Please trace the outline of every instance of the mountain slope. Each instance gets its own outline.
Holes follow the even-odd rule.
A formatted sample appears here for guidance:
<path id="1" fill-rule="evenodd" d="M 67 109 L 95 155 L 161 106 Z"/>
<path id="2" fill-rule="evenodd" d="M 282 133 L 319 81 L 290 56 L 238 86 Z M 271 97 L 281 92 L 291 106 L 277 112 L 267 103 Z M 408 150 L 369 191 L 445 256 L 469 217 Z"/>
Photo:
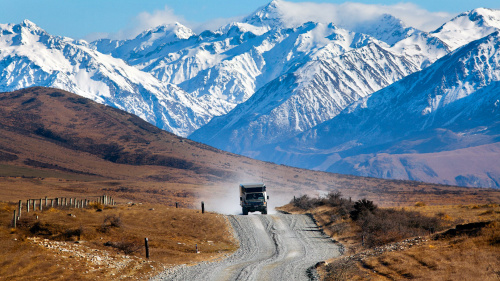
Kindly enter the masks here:
<path id="1" fill-rule="evenodd" d="M 260 135 L 259 140 L 237 140 L 244 143 L 254 143 L 251 148 L 241 142 L 234 145 L 240 148 L 223 147 L 239 154 L 246 149 L 246 155 L 252 155 L 257 146 L 274 141 L 282 141 L 333 117 L 350 103 L 388 85 L 409 74 L 426 67 L 450 51 L 441 40 L 430 34 L 405 26 L 403 22 L 389 15 L 385 15 L 372 21 L 369 25 L 358 26 L 355 32 L 340 28 L 334 24 L 290 22 L 285 1 L 273 1 L 240 21 L 231 23 L 214 32 L 208 31 L 195 35 L 188 29 L 178 24 L 156 28 L 145 32 L 133 39 L 121 41 L 101 40 L 93 43 L 97 50 L 111 54 L 142 70 L 150 73 L 162 81 L 175 84 L 202 102 L 210 113 L 210 117 L 223 116 L 258 92 L 262 94 L 269 89 L 277 88 L 274 84 L 285 76 L 294 75 L 298 80 L 295 84 L 285 88 L 293 90 L 294 94 L 280 93 L 274 96 L 296 97 L 303 96 L 273 110 L 280 113 L 280 117 L 255 117 L 252 122 L 259 120 L 271 125 L 256 125 L 238 135 Z M 207 138 L 212 139 L 208 130 L 215 129 L 211 134 L 228 135 L 218 132 L 220 125 L 210 125 L 203 129 L 203 142 Z M 232 115 L 217 119 L 219 123 L 243 124 Z M 262 102 L 269 102 L 273 100 L 259 98 Z M 284 120 L 285 115 L 289 117 L 296 120 Z M 348 56 L 357 57 L 354 63 Z M 258 106 L 269 108 L 272 104 Z M 217 142 L 210 142 L 219 147 Z"/>
<path id="2" fill-rule="evenodd" d="M 289 37 L 278 44 L 268 45 L 273 48 L 261 54 L 266 65 L 256 71 L 258 81 L 271 71 L 279 76 L 262 85 L 253 87 L 256 91 L 250 99 L 240 104 L 231 112 L 216 118 L 189 136 L 190 138 L 229 151 L 255 157 L 259 155 L 261 146 L 283 141 L 334 117 L 347 106 L 357 100 L 385 87 L 406 76 L 430 65 L 436 60 L 450 51 L 444 42 L 428 33 L 405 27 L 395 17 L 385 16 L 375 22 L 367 32 L 394 45 L 390 46 L 366 34 L 347 31 L 332 24 L 310 23 L 291 29 Z M 274 2 L 258 11 L 252 16 L 247 18 L 248 22 L 262 26 L 269 30 L 265 36 L 278 34 L 271 26 L 287 26 L 281 20 L 280 2 Z M 202 77 L 197 81 L 189 80 L 180 85 L 189 84 L 199 85 L 208 80 L 211 87 L 218 87 L 218 82 Z M 241 74 L 240 68 L 229 62 L 225 65 Z M 381 32 L 391 30 L 395 34 L 392 40 Z M 285 47 L 292 37 L 293 48 Z M 269 58 L 277 58 L 269 64 Z M 287 61 L 285 67 L 281 67 L 283 61 Z M 211 69 L 208 73 L 213 74 L 215 70 Z M 276 75 L 267 75 L 270 79 Z M 238 77 L 239 73 L 231 76 Z M 188 92 L 192 91 L 184 87 Z"/>
<path id="3" fill-rule="evenodd" d="M 377 90 L 387 86 L 418 69 L 414 64 L 403 57 L 397 56 L 375 44 L 370 44 L 366 46 L 328 60 L 324 59 L 309 62 L 292 74 L 285 75 L 269 83 L 258 91 L 246 102 L 238 106 L 227 115 L 214 119 L 206 125 L 192 134 L 189 138 L 233 152 L 256 157 L 258 153 L 256 149 L 260 146 L 280 141 L 298 134 L 334 117 L 347 106 L 358 99 L 366 96 Z"/>
<path id="4" fill-rule="evenodd" d="M 324 123 L 297 138 L 293 142 L 281 145 L 274 153 L 273 160 L 291 165 L 364 175 L 417 180 L 427 180 L 440 183 L 499 187 L 500 177 L 498 147 L 498 142 L 500 135 L 500 68 L 500 33 L 496 32 L 488 36 L 473 42 L 444 57 L 423 71 L 411 75 L 355 103 L 334 119 Z M 462 164 L 454 163 L 459 159 L 468 161 Z M 300 154 L 302 162 L 297 161 Z"/>
<path id="5" fill-rule="evenodd" d="M 484 37 L 496 31 L 500 30 L 500 10 L 495 10 L 482 8 L 478 8 L 461 14 L 446 23 L 431 34 L 439 38 L 443 41 L 453 50 L 466 44 Z"/>
<path id="6" fill-rule="evenodd" d="M 160 82 L 153 76 L 128 65 L 122 61 L 95 51 L 83 41 L 77 41 L 67 38 L 52 36 L 29 21 L 15 25 L 1 25 L 0 46 L 0 91 L 9 91 L 34 86 L 48 86 L 68 90 L 101 103 L 126 110 L 159 127 L 181 135 L 184 135 L 208 121 L 211 115 L 207 109 L 195 99 L 185 93 L 179 88 L 171 84 Z"/>
<path id="7" fill-rule="evenodd" d="M 199 206 L 199 201 L 204 201 L 208 210 L 214 210 L 225 213 L 240 209 L 237 192 L 238 183 L 245 182 L 265 181 L 269 189 L 272 206 L 284 205 L 296 195 L 324 193 L 334 189 L 355 200 L 364 197 L 377 201 L 380 205 L 401 204 L 412 204 L 420 199 L 429 202 L 470 202 L 471 198 L 480 203 L 498 197 L 500 193 L 491 190 L 479 191 L 455 187 L 358 177 L 305 170 L 263 162 L 225 152 L 182 138 L 161 130 L 135 116 L 58 89 L 35 87 L 8 93 L 0 93 L 0 195 L 5 200 L 18 200 L 27 194 L 38 196 L 66 194 L 72 196 L 108 194 L 118 199 L 142 202 L 160 202 L 171 206 L 176 202 L 184 202 L 185 206 Z"/>

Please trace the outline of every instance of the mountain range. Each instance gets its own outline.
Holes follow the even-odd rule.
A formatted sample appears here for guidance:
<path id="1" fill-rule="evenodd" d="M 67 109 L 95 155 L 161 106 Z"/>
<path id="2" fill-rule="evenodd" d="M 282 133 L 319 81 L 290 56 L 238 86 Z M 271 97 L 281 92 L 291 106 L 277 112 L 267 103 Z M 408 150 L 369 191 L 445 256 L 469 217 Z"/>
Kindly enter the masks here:
<path id="1" fill-rule="evenodd" d="M 390 178 L 402 178 L 429 182 L 438 181 L 448 184 L 472 186 L 499 187 L 500 179 L 500 171 L 498 167 L 500 147 L 500 64 L 500 34 L 498 31 L 456 50 L 422 71 L 412 74 L 373 94 L 354 103 L 336 117 L 288 141 L 268 149 L 265 154 L 280 159 L 279 162 L 289 164 L 300 161 L 304 167 L 359 175 Z"/>
<path id="2" fill-rule="evenodd" d="M 228 24 L 215 31 L 205 31 L 198 34 L 179 23 L 161 26 L 145 31 L 133 39 L 121 40 L 102 39 L 91 43 L 51 35 L 28 20 L 20 24 L 0 24 L 0 90 L 9 91 L 35 86 L 45 86 L 59 88 L 132 113 L 160 128 L 224 150 L 268 161 L 301 167 L 370 176 L 427 181 L 450 184 L 499 187 L 500 171 L 494 168 L 497 163 L 496 107 L 488 107 L 498 99 L 496 66 L 498 62 L 494 48 L 500 24 L 500 11 L 479 8 L 459 15 L 432 32 L 425 32 L 406 25 L 394 16 L 384 15 L 367 24 L 350 29 L 333 23 L 308 22 L 291 24 L 285 20 L 283 1 L 275 0 L 238 22 Z M 479 160 L 487 155 L 489 160 L 473 166 L 455 165 L 460 155 Z"/>

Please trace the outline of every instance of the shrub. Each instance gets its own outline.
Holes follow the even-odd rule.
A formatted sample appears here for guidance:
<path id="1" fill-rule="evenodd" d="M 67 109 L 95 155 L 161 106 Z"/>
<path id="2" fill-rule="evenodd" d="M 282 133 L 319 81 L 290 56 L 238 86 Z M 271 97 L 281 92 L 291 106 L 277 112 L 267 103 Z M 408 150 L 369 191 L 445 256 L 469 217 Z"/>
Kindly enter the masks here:
<path id="1" fill-rule="evenodd" d="M 350 280 L 355 276 L 359 276 L 359 270 L 357 266 L 355 261 L 350 259 L 342 259 L 332 262 L 326 266 L 327 280 Z"/>
<path id="2" fill-rule="evenodd" d="M 441 228 L 441 221 L 435 217 L 426 217 L 418 212 L 401 210 L 387 209 L 376 209 L 371 212 L 363 212 L 356 222 L 362 229 L 361 233 L 365 246 L 370 247 L 380 246 L 389 243 L 394 242 L 411 237 L 425 235 L 437 230 Z"/>
<path id="3" fill-rule="evenodd" d="M 137 241 L 127 240 L 123 240 L 118 242 L 113 242 L 109 241 L 104 244 L 105 246 L 109 246 L 114 248 L 122 252 L 127 255 L 133 254 L 137 252 L 142 249 L 142 245 Z"/>
<path id="4" fill-rule="evenodd" d="M 334 207 L 343 205 L 347 200 L 343 198 L 341 192 L 337 191 L 332 191 L 334 192 L 329 192 L 326 197 L 326 203 L 330 206 Z"/>
<path id="5" fill-rule="evenodd" d="M 325 205 L 333 207 L 330 214 L 331 221 L 327 226 L 332 233 L 340 235 L 348 231 L 351 223 L 340 221 L 350 218 L 361 228 L 360 237 L 366 247 L 375 247 L 405 239 L 411 237 L 425 235 L 431 233 L 440 229 L 442 220 L 448 217 L 444 212 L 440 217 L 427 217 L 418 212 L 412 211 L 389 209 L 379 209 L 374 202 L 366 199 L 359 200 L 354 203 L 342 197 L 340 192 L 330 192 L 325 198 L 311 198 L 305 194 L 300 197 L 295 198 L 290 202 L 295 206 L 304 210 L 309 210 L 318 206 Z M 498 241 L 494 239 L 491 241 Z"/>
<path id="6" fill-rule="evenodd" d="M 77 240 L 81 240 L 81 236 L 82 236 L 84 232 L 83 227 L 79 227 L 81 228 L 73 229 L 69 229 L 65 230 L 61 235 L 58 236 L 63 240 L 68 241 L 73 240 L 73 237 L 76 237 Z"/>
<path id="7" fill-rule="evenodd" d="M 365 216 L 369 213 L 373 213 L 377 208 L 377 206 L 373 203 L 375 202 L 365 199 L 361 199 L 354 203 L 353 209 L 350 213 L 351 217 L 354 221 L 358 220 L 360 217 Z"/>
<path id="8" fill-rule="evenodd" d="M 345 233 L 349 230 L 350 226 L 349 223 L 345 222 L 341 222 L 339 223 L 331 224 L 328 228 L 332 233 L 337 235 L 341 235 Z"/>
<path id="9" fill-rule="evenodd" d="M 109 215 L 105 217 L 103 223 L 100 228 L 99 231 L 105 233 L 106 233 L 112 228 L 120 228 L 122 225 L 121 218 L 115 215 Z"/>
<path id="10" fill-rule="evenodd" d="M 349 212 L 352 207 L 352 203 L 348 199 L 342 198 L 342 194 L 337 191 L 333 191 L 328 193 L 326 197 L 322 198 L 312 198 L 307 195 L 303 195 L 299 197 L 295 197 L 291 202 L 294 206 L 300 208 L 304 210 L 309 210 L 315 207 L 326 205 L 328 206 L 335 207 L 340 215 L 344 218 Z"/>
<path id="11" fill-rule="evenodd" d="M 310 198 L 308 195 L 302 195 L 302 196 L 294 198 L 291 203 L 296 207 L 297 207 L 304 210 L 309 210 L 317 206 L 319 202 L 319 199 Z"/>

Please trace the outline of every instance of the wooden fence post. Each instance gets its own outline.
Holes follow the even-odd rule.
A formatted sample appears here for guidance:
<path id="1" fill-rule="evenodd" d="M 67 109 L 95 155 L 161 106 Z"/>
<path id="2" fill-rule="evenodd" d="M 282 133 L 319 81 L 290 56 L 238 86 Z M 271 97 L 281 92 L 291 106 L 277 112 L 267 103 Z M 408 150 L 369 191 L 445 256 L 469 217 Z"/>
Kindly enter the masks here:
<path id="1" fill-rule="evenodd" d="M 46 195 L 45 198 L 45 207 L 48 207 L 48 200 Z"/>
<path id="2" fill-rule="evenodd" d="M 15 227 L 16 229 L 17 221 L 16 210 L 14 210 L 13 221 L 13 225 L 12 223 L 14 229 Z"/>
<path id="3" fill-rule="evenodd" d="M 175 207 L 178 208 L 178 202 L 175 202 Z"/>
<path id="4" fill-rule="evenodd" d="M 22 205 L 22 200 L 19 200 L 18 209 L 18 216 L 21 217 Z"/>
<path id="5" fill-rule="evenodd" d="M 37 200 L 33 199 L 33 211 L 36 212 L 36 201 Z"/>
<path id="6" fill-rule="evenodd" d="M 54 206 L 54 199 L 50 199 L 51 201 L 51 208 L 55 207 Z"/>
<path id="7" fill-rule="evenodd" d="M 201 202 L 202 214 L 204 214 L 205 210 L 205 206 L 203 201 Z"/>
<path id="8" fill-rule="evenodd" d="M 149 249 L 148 238 L 145 238 L 145 245 L 146 253 L 146 257 L 148 260 L 150 256 L 149 253 Z"/>
<path id="9" fill-rule="evenodd" d="M 30 201 L 28 198 L 27 203 L 27 213 L 31 212 L 30 211 Z"/>
<path id="10" fill-rule="evenodd" d="M 40 197 L 39 202 L 39 211 L 42 212 L 42 207 L 43 203 L 42 205 L 42 200 Z"/>

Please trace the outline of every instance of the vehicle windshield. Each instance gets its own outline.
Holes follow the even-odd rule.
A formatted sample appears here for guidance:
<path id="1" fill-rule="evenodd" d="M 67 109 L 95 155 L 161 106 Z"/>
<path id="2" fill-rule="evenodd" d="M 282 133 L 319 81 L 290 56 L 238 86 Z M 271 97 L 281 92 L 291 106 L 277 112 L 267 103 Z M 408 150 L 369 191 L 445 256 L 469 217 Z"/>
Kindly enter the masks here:
<path id="1" fill-rule="evenodd" d="M 246 199 L 249 200 L 264 199 L 264 197 L 263 193 L 251 193 L 246 195 Z"/>

